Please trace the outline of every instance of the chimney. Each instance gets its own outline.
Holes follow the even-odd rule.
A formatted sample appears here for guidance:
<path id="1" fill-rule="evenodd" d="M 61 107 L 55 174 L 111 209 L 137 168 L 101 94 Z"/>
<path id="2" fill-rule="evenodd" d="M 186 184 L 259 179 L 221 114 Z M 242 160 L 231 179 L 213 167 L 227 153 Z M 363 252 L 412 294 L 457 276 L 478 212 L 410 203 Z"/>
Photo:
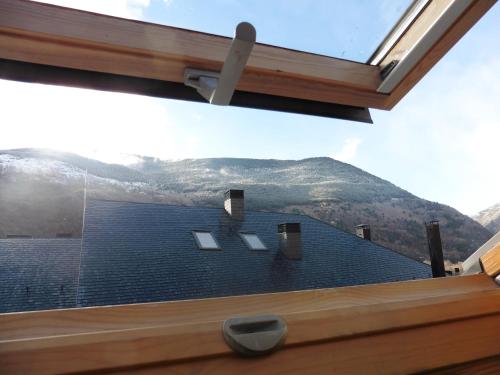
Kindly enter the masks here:
<path id="1" fill-rule="evenodd" d="M 224 207 L 226 211 L 233 219 L 240 220 L 244 220 L 244 190 L 236 190 L 232 189 L 225 192 L 224 201 Z"/>
<path id="2" fill-rule="evenodd" d="M 371 241 L 371 232 L 370 225 L 366 224 L 360 224 L 355 227 L 356 233 L 357 236 L 366 240 Z"/>
<path id="3" fill-rule="evenodd" d="M 278 230 L 280 251 L 289 259 L 302 259 L 302 249 L 301 230 L 300 223 L 284 223 L 282 224 L 278 224 Z"/>
<path id="4" fill-rule="evenodd" d="M 443 253 L 441 239 L 440 234 L 439 221 L 434 220 L 425 224 L 426 228 L 429 251 L 433 278 L 442 277 L 446 276 L 443 257 Z"/>

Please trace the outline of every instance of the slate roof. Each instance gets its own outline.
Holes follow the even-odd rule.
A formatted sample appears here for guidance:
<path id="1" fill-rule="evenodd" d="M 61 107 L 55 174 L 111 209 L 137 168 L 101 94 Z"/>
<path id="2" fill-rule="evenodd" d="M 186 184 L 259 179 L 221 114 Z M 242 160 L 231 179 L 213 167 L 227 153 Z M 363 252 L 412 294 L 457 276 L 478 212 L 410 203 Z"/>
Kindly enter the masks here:
<path id="1" fill-rule="evenodd" d="M 431 277 L 430 267 L 369 241 L 364 240 L 308 216 L 288 214 L 245 211 L 245 222 L 234 221 L 222 208 L 189 207 L 159 204 L 88 200 L 86 209 L 81 272 L 78 294 L 78 306 L 106 305 L 201 298 L 322 288 L 397 281 Z M 303 256 L 301 260 L 288 260 L 278 250 L 277 225 L 285 222 L 300 222 L 302 227 Z M 223 251 L 199 250 L 191 233 L 195 229 L 212 231 Z M 267 247 L 268 251 L 251 251 L 238 235 L 239 231 L 256 232 Z"/>
<path id="2" fill-rule="evenodd" d="M 81 244 L 80 239 L 0 239 L 0 313 L 18 311 L 41 310 L 74 307 L 76 302 L 76 285 L 78 273 Z"/>
<path id="3" fill-rule="evenodd" d="M 246 211 L 245 222 L 234 221 L 222 208 L 209 208 L 94 200 L 87 200 L 83 239 L 0 239 L 0 312 L 24 311 L 175 300 L 335 287 L 406 280 L 431 277 L 430 267 L 369 241 L 364 240 L 308 216 L 287 214 Z M 278 249 L 277 225 L 286 222 L 299 222 L 302 228 L 303 256 L 301 260 L 289 260 Z M 210 230 L 223 250 L 219 251 L 200 250 L 193 237 L 192 230 Z M 240 231 L 256 232 L 269 250 L 251 251 L 239 235 Z"/>

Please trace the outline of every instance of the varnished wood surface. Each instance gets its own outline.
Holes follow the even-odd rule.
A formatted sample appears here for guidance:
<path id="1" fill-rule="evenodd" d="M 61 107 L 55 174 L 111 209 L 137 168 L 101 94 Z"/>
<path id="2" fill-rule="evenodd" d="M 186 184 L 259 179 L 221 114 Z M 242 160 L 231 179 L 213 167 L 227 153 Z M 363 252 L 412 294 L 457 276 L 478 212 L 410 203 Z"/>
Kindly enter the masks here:
<path id="1" fill-rule="evenodd" d="M 0 315 L 0 366 L 12 372 L 43 373 L 116 369 L 164 373 L 234 373 L 239 370 L 271 373 L 303 371 L 305 365 L 308 373 L 331 373 L 331 369 L 339 369 L 340 373 L 380 369 L 399 358 L 401 365 L 394 367 L 394 373 L 429 369 L 499 354 L 500 348 L 492 344 L 500 319 L 500 288 L 486 275 L 470 276 L 334 289 L 192 301 Z M 235 356 L 226 345 L 221 334 L 222 322 L 229 317 L 260 314 L 276 312 L 286 320 L 289 332 L 285 348 L 270 357 L 254 360 L 242 360 Z M 425 355 L 428 338 L 435 336 L 443 347 L 429 358 Z M 474 345 L 475 349 L 465 354 L 465 346 Z M 486 323 L 491 329 L 484 329 Z"/>
<path id="2" fill-rule="evenodd" d="M 453 366 L 445 368 L 429 371 L 421 372 L 421 374 L 436 375 L 496 375 L 500 374 L 500 356 L 494 356 L 496 357 L 487 358 L 476 361 L 468 362 Z"/>
<path id="3" fill-rule="evenodd" d="M 454 0 L 437 0 L 431 1 L 429 3 L 418 17 L 414 21 L 410 27 L 401 37 L 381 62 L 380 64 L 382 68 L 389 64 L 392 60 L 401 60 L 408 52 L 419 40 L 439 17 L 442 13 Z"/>
<path id="4" fill-rule="evenodd" d="M 427 298 L 459 295 L 496 290 L 498 286 L 487 275 L 471 275 L 473 276 L 421 280 L 398 283 L 391 283 L 351 287 L 270 294 L 242 296 L 210 299 L 124 305 L 117 306 L 0 314 L 0 340 L 8 340 L 112 330 L 152 327 L 167 324 L 183 324 L 187 322 L 221 320 L 228 316 L 251 315 L 265 312 L 274 314 L 295 313 L 311 310 L 339 309 L 358 306 L 371 306 L 379 304 L 417 300 Z"/>
<path id="5" fill-rule="evenodd" d="M 6 59 L 147 78 L 178 82 L 184 82 L 184 69 L 191 68 L 220 71 L 232 40 L 227 38 L 170 27 L 123 19 L 21 0 L 3 0 L 0 4 L 0 57 Z M 254 48 L 237 88 L 238 90 L 365 107 L 379 107 L 386 96 L 375 92 L 380 80 L 378 67 L 355 62 L 265 45 L 257 44 Z"/>
<path id="6" fill-rule="evenodd" d="M 23 0 L 2 0 L 0 4 L 0 58 L 47 65 L 175 82 L 183 82 L 184 69 L 193 68 L 220 71 L 231 41 L 227 38 L 176 28 L 123 19 Z M 388 96 L 375 91 L 381 82 L 380 67 L 261 44 L 255 46 L 237 88 L 242 91 L 346 105 L 384 109 L 391 109 L 488 10 L 497 0 L 477 0 L 473 5 Z M 439 12 L 450 0 L 434 0 L 389 53 L 381 66 L 405 53 L 420 37 Z"/>
<path id="7" fill-rule="evenodd" d="M 500 272 L 500 243 L 499 243 L 480 258 L 480 261 L 483 269 L 486 274 L 492 277 L 496 277 Z"/>
<path id="8" fill-rule="evenodd" d="M 498 355 L 500 351 L 497 344 L 496 333 L 500 328 L 500 315 L 478 319 L 466 320 L 441 325 L 425 326 L 413 329 L 336 341 L 324 342 L 311 345 L 291 347 L 264 358 L 250 359 L 242 359 L 233 355 L 197 361 L 188 361 L 172 364 L 138 368 L 128 371 L 120 368 L 120 372 L 138 374 L 165 374 L 187 375 L 202 374 L 206 375 L 247 374 L 289 374 L 293 375 L 354 374 L 408 374 L 421 372 L 431 369 L 492 355 Z"/>
<path id="9" fill-rule="evenodd" d="M 387 98 L 384 104 L 385 109 L 392 109 L 430 70 L 475 24 L 498 0 L 476 0 L 472 5 L 433 47 L 428 52 L 425 56 L 390 94 Z M 391 58 L 397 58 L 405 52 L 419 38 L 429 25 L 433 22 L 445 5 L 452 0 L 433 0 L 431 4 L 422 15 L 414 24 L 395 46 L 386 59 L 382 63 L 382 65 L 387 64 Z"/>

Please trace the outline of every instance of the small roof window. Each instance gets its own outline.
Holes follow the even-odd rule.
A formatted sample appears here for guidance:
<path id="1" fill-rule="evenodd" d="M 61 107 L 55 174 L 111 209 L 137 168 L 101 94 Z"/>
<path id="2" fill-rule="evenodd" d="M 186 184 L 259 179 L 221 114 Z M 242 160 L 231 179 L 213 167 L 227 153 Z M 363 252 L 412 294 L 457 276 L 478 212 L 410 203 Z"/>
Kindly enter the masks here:
<path id="1" fill-rule="evenodd" d="M 257 234 L 253 233 L 240 233 L 240 235 L 243 240 L 246 244 L 251 250 L 267 250 L 267 248 L 263 242 L 260 239 Z"/>
<path id="2" fill-rule="evenodd" d="M 196 242 L 199 248 L 203 250 L 221 250 L 221 248 L 213 236 L 211 232 L 207 231 L 201 231 L 197 230 L 192 232 Z"/>

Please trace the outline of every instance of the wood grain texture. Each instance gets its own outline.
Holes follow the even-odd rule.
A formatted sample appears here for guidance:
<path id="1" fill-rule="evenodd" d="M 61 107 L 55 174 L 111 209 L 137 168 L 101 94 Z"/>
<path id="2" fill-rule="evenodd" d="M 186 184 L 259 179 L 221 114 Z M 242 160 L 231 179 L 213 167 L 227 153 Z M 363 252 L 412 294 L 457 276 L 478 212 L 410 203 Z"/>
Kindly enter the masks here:
<path id="1" fill-rule="evenodd" d="M 480 258 L 481 265 L 483 269 L 486 274 L 492 277 L 496 277 L 500 272 L 500 243 L 499 243 Z"/>
<path id="2" fill-rule="evenodd" d="M 490 277 L 481 274 L 461 277 L 444 278 L 440 280 L 434 279 L 339 288 L 258 295 L 241 296 L 211 299 L 138 304 L 115 306 L 60 310 L 0 314 L 0 341 L 101 331 L 152 327 L 168 324 L 183 324 L 195 321 L 211 321 L 224 319 L 228 316 L 252 315 L 265 312 L 275 314 L 302 312 L 306 309 L 314 310 L 337 309 L 358 306 L 370 306 L 378 304 L 409 301 L 435 297 L 450 296 L 494 290 L 499 288 Z"/>
<path id="3" fill-rule="evenodd" d="M 384 59 L 379 63 L 382 69 L 394 60 L 401 60 L 407 53 L 419 40 L 439 17 L 443 12 L 454 0 L 436 0 L 434 1 L 430 1 L 422 12 L 414 21 L 411 26 L 401 37 L 398 41 L 391 49 Z"/>
<path id="4" fill-rule="evenodd" d="M 227 38 L 170 27 L 123 19 L 21 0 L 5 0 L 0 3 L 0 58 L 65 67 L 179 82 L 183 82 L 186 67 L 220 71 L 231 41 Z M 378 67 L 355 62 L 265 45 L 257 44 L 252 52 L 246 68 L 237 87 L 238 90 L 365 107 L 380 107 L 386 96 L 375 92 L 380 80 Z"/>
<path id="5" fill-rule="evenodd" d="M 311 345 L 292 346 L 266 357 L 249 359 L 243 359 L 233 355 L 213 357 L 169 363 L 158 363 L 145 366 L 116 368 L 102 373 L 161 374 L 191 375 L 198 374 L 210 375 L 240 374 L 289 374 L 294 375 L 313 374 L 397 374 L 416 373 L 460 362 L 481 358 L 485 356 L 498 355 L 499 349 L 497 345 L 495 330 L 500 329 L 500 314 L 479 319 L 471 319 L 439 325 L 427 326 L 406 330 L 336 341 L 319 342 Z"/>
<path id="6" fill-rule="evenodd" d="M 434 46 L 430 49 L 426 55 L 390 94 L 387 98 L 384 104 L 385 109 L 392 109 L 431 69 L 475 24 L 498 0 L 476 0 L 471 6 Z M 425 29 L 425 25 L 420 25 L 419 29 L 415 29 L 415 36 L 403 38 L 401 40 L 402 45 L 397 44 L 394 48 L 395 53 L 394 57 L 406 49 L 421 33 Z M 422 20 L 422 23 L 432 21 L 432 16 Z M 440 0 L 431 3 L 445 3 L 451 0 Z M 435 11 L 432 15 L 437 15 L 440 13 Z M 382 64 L 389 62 L 386 58 Z M 411 27 L 409 33 L 413 32 Z"/>
<path id="7" fill-rule="evenodd" d="M 422 372 L 420 374 L 439 375 L 496 375 L 500 374 L 500 356 L 493 357 L 465 363 L 440 369 Z"/>
<path id="8" fill-rule="evenodd" d="M 471 276 L 324 290 L 165 303 L 0 315 L 0 367 L 7 369 L 9 373 L 47 373 L 119 368 L 120 372 L 139 366 L 144 371 L 184 373 L 233 373 L 237 368 L 248 371 L 255 369 L 259 373 L 276 373 L 277 369 L 295 372 L 307 366 L 307 373 L 326 373 L 338 364 L 347 372 L 349 359 L 357 355 L 353 372 L 367 370 L 371 363 L 388 364 L 391 344 L 398 345 L 408 337 L 421 337 L 415 344 L 393 350 L 409 368 L 417 370 L 482 358 L 477 350 L 463 358 L 460 350 L 474 342 L 477 348 L 490 343 L 495 328 L 500 322 L 500 288 L 486 275 Z M 279 313 L 287 322 L 289 331 L 285 349 L 263 360 L 241 360 L 236 358 L 224 342 L 221 333 L 222 322 L 229 317 L 254 315 L 265 313 Z M 429 336 L 416 333 L 432 326 L 441 333 L 435 335 L 454 336 L 457 323 L 465 333 L 460 340 L 462 344 L 453 348 L 461 354 L 452 360 L 443 353 L 444 361 L 412 354 L 414 350 L 425 354 L 424 344 Z M 296 362 L 315 352 L 314 362 Z M 483 320 L 490 321 L 491 329 L 486 332 L 483 328 Z M 496 355 L 499 348 L 484 350 L 489 356 Z M 335 363 L 330 353 L 332 345 L 335 351 Z M 408 355 L 416 357 L 408 363 Z M 396 372 L 407 367 L 394 368 Z"/>
<path id="9" fill-rule="evenodd" d="M 231 41 L 227 38 L 176 28 L 124 19 L 22 0 L 3 0 L 0 4 L 0 58 L 70 68 L 182 83 L 184 70 L 188 68 L 220 71 Z M 381 81 L 380 67 L 261 44 L 255 46 L 237 88 L 243 91 L 339 104 L 390 110 L 471 27 L 497 0 L 477 0 L 473 5 L 389 95 L 375 92 Z M 450 0 L 434 0 L 390 52 L 380 66 L 403 54 L 411 47 Z"/>

